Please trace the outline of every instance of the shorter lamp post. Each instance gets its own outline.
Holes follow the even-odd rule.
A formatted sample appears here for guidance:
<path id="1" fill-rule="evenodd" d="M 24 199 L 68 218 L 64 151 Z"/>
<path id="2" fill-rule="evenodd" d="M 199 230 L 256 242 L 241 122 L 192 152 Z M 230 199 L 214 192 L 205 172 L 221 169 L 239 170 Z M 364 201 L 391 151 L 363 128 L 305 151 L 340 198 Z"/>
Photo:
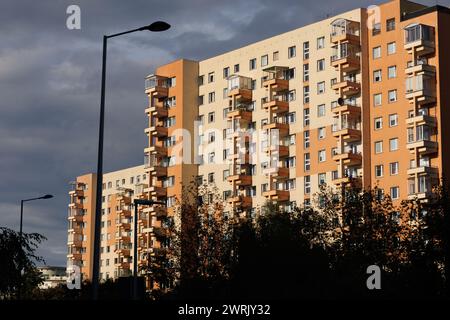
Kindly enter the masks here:
<path id="1" fill-rule="evenodd" d="M 138 292 L 137 288 L 138 284 L 138 255 L 138 235 L 137 237 L 138 231 L 138 205 L 144 205 L 151 206 L 156 204 L 165 205 L 167 203 L 160 201 L 149 200 L 143 199 L 134 199 L 134 237 L 133 250 L 134 254 L 133 259 L 133 296 L 134 300 L 138 300 Z"/>
<path id="2" fill-rule="evenodd" d="M 23 210 L 24 202 L 34 201 L 35 200 L 48 199 L 53 198 L 53 195 L 47 194 L 46 195 L 39 197 L 21 200 L 20 220 L 19 239 L 20 243 L 20 247 L 22 250 L 23 242 L 23 231 L 22 233 L 23 227 Z M 18 298 L 20 301 L 21 297 L 22 277 L 22 254 L 19 258 L 19 262 L 18 265 L 20 274 L 20 278 L 18 290 Z"/>

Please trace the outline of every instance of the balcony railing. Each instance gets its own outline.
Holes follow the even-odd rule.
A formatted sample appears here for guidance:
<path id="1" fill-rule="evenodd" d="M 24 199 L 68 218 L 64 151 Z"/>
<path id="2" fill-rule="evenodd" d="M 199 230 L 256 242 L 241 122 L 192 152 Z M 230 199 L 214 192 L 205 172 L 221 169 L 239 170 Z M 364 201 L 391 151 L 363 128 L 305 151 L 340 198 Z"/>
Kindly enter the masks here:
<path id="1" fill-rule="evenodd" d="M 233 75 L 229 77 L 228 78 L 228 92 L 229 92 L 233 90 L 252 90 L 252 80 L 251 78 L 237 75 Z"/>
<path id="2" fill-rule="evenodd" d="M 148 76 L 145 80 L 145 89 L 152 89 L 157 87 L 168 88 L 168 78 L 156 75 L 150 75 L 152 76 Z"/>
<path id="3" fill-rule="evenodd" d="M 361 129 L 361 123 L 359 122 L 344 122 L 340 124 L 336 123 L 332 125 L 332 132 L 336 132 L 342 130 L 350 129 L 359 130 Z"/>
<path id="4" fill-rule="evenodd" d="M 420 24 L 417 25 L 405 28 L 405 44 L 409 44 L 414 42 L 424 40 L 422 41 L 434 42 L 434 30 L 432 27 Z"/>
<path id="5" fill-rule="evenodd" d="M 359 36 L 359 24 L 358 22 L 340 18 L 336 20 L 331 23 L 331 37 L 338 37 L 348 35 Z"/>

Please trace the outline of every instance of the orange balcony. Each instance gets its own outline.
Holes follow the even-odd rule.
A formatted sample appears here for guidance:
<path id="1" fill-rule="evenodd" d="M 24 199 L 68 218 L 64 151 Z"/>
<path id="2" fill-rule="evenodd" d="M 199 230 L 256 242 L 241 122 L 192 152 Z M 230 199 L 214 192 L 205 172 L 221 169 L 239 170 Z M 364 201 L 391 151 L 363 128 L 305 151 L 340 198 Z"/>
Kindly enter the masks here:
<path id="1" fill-rule="evenodd" d="M 357 177 L 340 177 L 342 178 L 334 179 L 333 182 L 336 186 L 338 186 L 342 187 L 349 184 L 353 184 L 356 187 L 361 187 L 362 183 L 362 182 L 361 178 Z"/>
<path id="2" fill-rule="evenodd" d="M 272 92 L 276 92 L 285 91 L 289 90 L 289 80 L 285 79 L 285 72 L 290 68 L 277 66 L 273 66 L 265 69 L 263 71 L 265 75 L 263 79 L 263 86 L 269 88 Z"/>
<path id="3" fill-rule="evenodd" d="M 252 206 L 252 199 L 250 196 L 236 195 L 237 196 L 232 196 L 227 199 L 227 201 L 230 205 L 239 207 L 248 208 Z"/>
<path id="4" fill-rule="evenodd" d="M 131 239 L 129 233 L 124 232 L 120 232 L 119 235 L 116 235 L 116 241 L 122 241 L 126 243 L 129 243 Z"/>
<path id="5" fill-rule="evenodd" d="M 409 64 L 407 68 L 405 70 L 405 74 L 409 75 L 420 74 L 425 74 L 423 73 L 431 74 L 435 74 L 436 72 L 436 68 L 435 66 L 424 63 L 418 63 L 416 64 Z"/>
<path id="6" fill-rule="evenodd" d="M 417 56 L 421 56 L 430 54 L 435 52 L 434 29 L 433 27 L 421 24 L 418 24 L 405 28 L 405 40 L 404 49 L 411 54 L 415 53 Z"/>
<path id="7" fill-rule="evenodd" d="M 162 217 L 167 216 L 167 208 L 162 206 L 154 205 L 156 206 L 152 206 L 144 208 L 143 207 L 143 212 L 148 213 L 149 213 L 151 217 Z"/>
<path id="8" fill-rule="evenodd" d="M 361 113 L 361 107 L 356 105 L 347 104 L 341 105 L 343 106 L 338 105 L 332 108 L 332 112 L 336 113 L 340 113 L 348 115 L 352 115 L 359 116 Z"/>
<path id="9" fill-rule="evenodd" d="M 117 203 L 118 202 L 123 202 L 121 203 L 127 205 L 131 204 L 131 197 L 126 195 L 127 194 L 118 194 L 116 198 Z"/>
<path id="10" fill-rule="evenodd" d="M 247 186 L 252 184 L 252 177 L 251 175 L 247 175 L 240 174 L 236 175 L 231 175 L 227 177 L 228 182 L 233 183 L 233 182 L 238 186 Z"/>
<path id="11" fill-rule="evenodd" d="M 289 124 L 280 122 L 272 122 L 264 125 L 263 126 L 263 130 L 278 130 L 280 136 L 283 136 L 289 133 Z"/>
<path id="12" fill-rule="evenodd" d="M 68 255 L 67 253 L 67 258 L 70 260 L 82 260 L 82 254 L 80 253 L 69 253 Z"/>
<path id="13" fill-rule="evenodd" d="M 129 231 L 131 230 L 131 224 L 129 220 L 125 219 L 121 219 L 117 225 L 117 227 L 118 227 L 124 230 Z"/>
<path id="14" fill-rule="evenodd" d="M 149 232 L 151 236 L 158 237 L 165 237 L 167 234 L 167 232 L 164 228 L 156 226 L 151 226 L 153 227 L 148 228 L 148 232 Z"/>
<path id="15" fill-rule="evenodd" d="M 79 202 L 73 202 L 69 203 L 68 207 L 74 209 L 81 209 L 83 208 L 83 204 Z"/>
<path id="16" fill-rule="evenodd" d="M 360 69 L 360 61 L 358 57 L 353 55 L 349 55 L 347 56 L 342 57 L 336 56 L 332 56 L 331 59 L 331 66 L 338 70 L 340 67 L 343 72 L 351 72 L 356 71 Z"/>
<path id="17" fill-rule="evenodd" d="M 154 105 L 156 106 L 152 106 L 146 109 L 145 110 L 146 113 L 150 115 L 159 119 L 162 118 L 164 118 L 168 116 L 168 108 L 163 106 L 164 105 Z"/>
<path id="18" fill-rule="evenodd" d="M 117 254 L 123 256 L 130 256 L 131 247 L 130 249 L 130 247 L 118 246 L 120 247 L 115 250 L 116 255 Z"/>
<path id="19" fill-rule="evenodd" d="M 250 160 L 250 153 L 248 152 L 241 152 L 239 153 L 229 154 L 228 157 L 229 160 L 236 160 L 236 163 L 241 164 L 248 164 Z"/>
<path id="20" fill-rule="evenodd" d="M 151 165 L 146 166 L 145 170 L 151 174 L 158 177 L 167 176 L 167 168 L 166 166 L 158 165 L 153 165 L 149 164 Z"/>
<path id="21" fill-rule="evenodd" d="M 333 160 L 338 162 L 342 161 L 343 164 L 346 165 L 350 166 L 359 165 L 362 163 L 362 157 L 361 153 L 355 153 L 348 151 L 349 152 L 344 152 L 333 156 Z"/>
<path id="22" fill-rule="evenodd" d="M 280 179 L 285 179 L 289 178 L 289 168 L 285 167 L 270 167 L 263 170 L 263 173 L 272 177 Z"/>
<path id="23" fill-rule="evenodd" d="M 68 220 L 74 222 L 81 222 L 83 221 L 83 217 L 84 215 L 82 209 L 69 208 Z"/>
<path id="24" fill-rule="evenodd" d="M 160 247 L 151 247 L 148 249 L 148 253 L 153 256 L 158 255 L 164 254 L 167 250 L 166 248 Z"/>
<path id="25" fill-rule="evenodd" d="M 359 31 L 360 27 L 360 23 L 356 21 L 349 20 L 341 18 L 338 18 L 331 23 L 331 35 L 330 33 L 331 42 L 335 43 L 344 42 L 351 42 L 349 43 L 359 44 L 360 40 Z"/>
<path id="26" fill-rule="evenodd" d="M 289 200 L 289 191 L 285 190 L 270 190 L 263 192 L 263 196 L 267 198 L 268 200 L 277 201 L 285 201 Z"/>
<path id="27" fill-rule="evenodd" d="M 417 115 L 419 116 L 411 117 L 406 119 L 406 124 L 410 126 L 426 125 L 430 127 L 436 127 L 436 118 L 428 115 Z"/>
<path id="28" fill-rule="evenodd" d="M 420 141 L 411 142 L 407 143 L 407 147 L 410 151 L 410 153 L 415 153 L 416 149 L 418 153 L 425 154 L 436 153 L 438 149 L 438 143 L 434 141 L 428 140 L 418 140 Z"/>
<path id="29" fill-rule="evenodd" d="M 151 95 L 156 98 L 164 98 L 168 96 L 168 78 L 156 75 L 149 75 L 145 80 L 145 93 Z"/>
<path id="30" fill-rule="evenodd" d="M 289 111 L 289 102 L 281 99 L 267 100 L 266 98 L 263 102 L 262 106 L 264 110 L 273 112 L 274 113 L 284 113 Z"/>
<path id="31" fill-rule="evenodd" d="M 168 128 L 160 125 L 156 125 L 145 129 L 145 133 L 148 135 L 155 136 L 159 138 L 162 137 L 167 137 L 168 133 Z"/>
<path id="32" fill-rule="evenodd" d="M 349 142 L 361 140 L 361 132 L 360 128 L 353 126 L 344 126 L 340 128 L 338 127 L 333 126 L 332 128 L 332 132 L 333 136 L 337 138 L 341 137 L 344 141 Z"/>
<path id="33" fill-rule="evenodd" d="M 150 193 L 150 196 L 155 197 L 165 197 L 167 194 L 167 189 L 163 187 L 159 186 L 150 186 L 145 190 Z"/>
<path id="34" fill-rule="evenodd" d="M 348 80 L 344 80 L 344 81 L 334 83 L 332 86 L 333 91 L 334 90 L 339 91 L 345 96 L 350 96 L 355 95 L 359 93 L 361 88 L 360 83 L 353 81 Z"/>
<path id="35" fill-rule="evenodd" d="M 439 171 L 439 169 L 438 167 L 428 166 L 421 166 L 417 167 L 410 168 L 407 170 L 407 174 L 410 175 L 414 175 L 418 174 L 423 175 L 432 175 L 437 176 Z"/>
<path id="36" fill-rule="evenodd" d="M 285 157 L 289 156 L 289 147 L 284 145 L 280 145 L 280 144 L 278 145 L 272 145 L 264 147 L 264 149 L 263 149 L 266 153 L 275 155 L 275 154 L 279 156 L 280 157 Z"/>
<path id="37" fill-rule="evenodd" d="M 84 197 L 84 190 L 80 189 L 75 189 L 70 191 L 69 190 L 69 195 L 76 197 Z"/>
<path id="38" fill-rule="evenodd" d="M 227 115 L 228 119 L 233 119 L 233 118 L 237 119 L 241 119 L 245 121 L 250 122 L 252 121 L 252 112 L 247 109 L 248 108 L 243 107 L 239 107 L 231 111 L 229 111 Z"/>
<path id="39" fill-rule="evenodd" d="M 231 98 L 232 98 L 237 102 L 251 102 L 252 100 L 252 90 L 248 88 L 232 88 L 228 93 L 228 97 Z"/>
<path id="40" fill-rule="evenodd" d="M 162 146 L 150 146 L 144 149 L 144 153 L 154 155 L 161 157 L 166 156 L 167 154 L 167 148 Z"/>
<path id="41" fill-rule="evenodd" d="M 125 217 L 130 217 L 131 215 L 131 211 L 129 206 L 119 206 L 119 209 L 115 212 L 119 215 Z"/>

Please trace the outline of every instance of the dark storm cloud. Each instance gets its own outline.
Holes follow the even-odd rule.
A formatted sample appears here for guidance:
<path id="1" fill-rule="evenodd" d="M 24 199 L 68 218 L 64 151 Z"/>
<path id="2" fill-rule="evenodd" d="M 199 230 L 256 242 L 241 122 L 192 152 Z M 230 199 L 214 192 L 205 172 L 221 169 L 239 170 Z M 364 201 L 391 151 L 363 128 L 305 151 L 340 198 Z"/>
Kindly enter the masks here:
<path id="1" fill-rule="evenodd" d="M 105 170 L 114 170 L 142 163 L 146 138 L 144 134 L 146 97 L 143 92 L 143 79 L 156 66 L 177 58 L 202 59 L 278 34 L 347 10 L 370 5 L 370 1 L 345 0 L 341 1 L 249 0 L 244 1 L 202 0 L 150 1 L 96 0 L 70 1 L 56 0 L 24 1 L 1 0 L 0 8 L 0 225 L 18 229 L 20 199 L 47 193 L 55 194 L 55 199 L 26 203 L 24 226 L 26 232 L 39 232 L 47 236 L 48 240 L 40 251 L 50 264 L 65 265 L 68 182 L 78 175 L 95 170 L 100 80 L 101 38 L 104 33 L 113 33 L 147 24 L 152 21 L 162 19 L 172 24 L 172 29 L 162 34 L 139 33 L 111 40 L 109 44 L 105 154 Z M 65 27 L 66 9 L 71 3 L 81 6 L 81 30 L 69 30 Z"/>

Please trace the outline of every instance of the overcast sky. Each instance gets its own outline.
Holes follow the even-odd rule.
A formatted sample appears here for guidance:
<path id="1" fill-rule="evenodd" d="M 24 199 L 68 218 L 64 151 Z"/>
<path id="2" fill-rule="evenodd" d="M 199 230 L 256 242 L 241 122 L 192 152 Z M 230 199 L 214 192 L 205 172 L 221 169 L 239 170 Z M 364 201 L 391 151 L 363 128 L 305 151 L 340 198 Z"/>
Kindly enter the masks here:
<path id="1" fill-rule="evenodd" d="M 101 38 L 103 34 L 110 34 L 142 26 L 156 20 L 165 20 L 173 26 L 170 30 L 159 34 L 142 32 L 110 40 L 108 52 L 105 141 L 105 172 L 142 164 L 146 138 L 144 131 L 146 120 L 144 112 L 147 102 L 143 87 L 145 76 L 153 71 L 154 67 L 179 58 L 199 60 L 323 19 L 328 15 L 334 15 L 359 7 L 366 7 L 380 1 L 332 0 L 307 1 L 283 0 L 255 0 L 235 1 L 213 0 L 86 0 L 82 1 L 72 0 L 1 0 L 0 5 L 0 225 L 19 230 L 20 199 L 51 193 L 56 198 L 27 203 L 24 212 L 24 232 L 38 232 L 49 238 L 39 249 L 49 265 L 66 265 L 68 183 L 79 175 L 95 171 L 97 147 L 101 64 Z M 66 9 L 72 3 L 81 7 L 81 30 L 67 30 L 66 25 Z M 441 0 L 440 4 L 450 6 L 450 0 Z M 421 2 L 425 4 L 436 4 L 435 0 Z"/>

